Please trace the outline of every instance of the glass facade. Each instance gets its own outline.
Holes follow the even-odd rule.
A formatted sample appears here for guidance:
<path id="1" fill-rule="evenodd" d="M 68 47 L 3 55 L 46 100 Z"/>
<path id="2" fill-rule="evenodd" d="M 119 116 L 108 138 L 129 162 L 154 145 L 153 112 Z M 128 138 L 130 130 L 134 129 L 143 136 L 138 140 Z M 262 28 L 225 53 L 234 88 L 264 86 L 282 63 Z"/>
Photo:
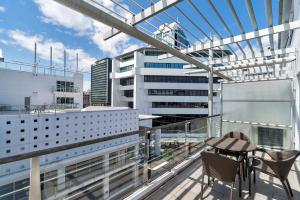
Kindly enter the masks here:
<path id="1" fill-rule="evenodd" d="M 147 50 L 145 52 L 146 57 L 147 56 L 157 56 L 167 53 L 162 51 Z"/>
<path id="2" fill-rule="evenodd" d="M 106 58 L 96 62 L 91 68 L 91 101 L 92 105 L 106 104 L 110 104 L 111 100 L 111 80 L 109 77 L 109 73 L 111 73 L 112 69 L 112 61 L 110 58 Z"/>
<path id="3" fill-rule="evenodd" d="M 198 77 L 190 76 L 153 76 L 148 75 L 144 76 L 144 81 L 147 82 L 158 82 L 175 83 L 208 83 L 208 78 L 203 76 Z M 218 83 L 219 77 L 214 77 L 213 80 L 214 83 Z"/>
<path id="4" fill-rule="evenodd" d="M 183 66 L 187 64 L 181 63 L 159 63 L 145 62 L 144 65 L 145 68 L 162 68 L 177 69 L 183 69 Z"/>
<path id="5" fill-rule="evenodd" d="M 208 96 L 208 90 L 188 90 L 170 89 L 148 89 L 148 95 L 155 96 L 155 95 L 160 96 Z M 215 92 L 214 95 L 216 95 Z"/>
<path id="6" fill-rule="evenodd" d="M 208 103 L 206 102 L 152 102 L 152 108 L 208 108 Z"/>

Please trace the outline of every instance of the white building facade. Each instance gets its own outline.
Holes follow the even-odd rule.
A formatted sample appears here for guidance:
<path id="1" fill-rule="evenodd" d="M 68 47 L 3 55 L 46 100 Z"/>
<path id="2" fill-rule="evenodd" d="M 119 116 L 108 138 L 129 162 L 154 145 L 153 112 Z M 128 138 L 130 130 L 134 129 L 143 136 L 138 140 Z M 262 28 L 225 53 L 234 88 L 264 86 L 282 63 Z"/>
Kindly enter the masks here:
<path id="1" fill-rule="evenodd" d="M 83 104 L 82 93 L 83 95 L 83 75 L 79 73 L 74 73 L 70 76 L 52 75 L 45 73 L 34 73 L 25 71 L 15 70 L 0 68 L 0 106 L 2 106 L 2 109 L 8 109 L 10 110 L 17 109 L 17 105 L 22 108 L 27 107 L 56 105 L 70 107 L 82 108 Z"/>
<path id="2" fill-rule="evenodd" d="M 117 57 L 113 59 L 112 74 L 111 73 L 112 83 L 112 106 L 127 106 L 138 110 L 140 114 L 164 116 L 166 120 L 173 118 L 182 119 L 186 117 L 191 118 L 204 116 L 208 116 L 208 79 L 206 75 L 190 75 L 186 74 L 188 65 L 183 61 L 175 57 L 160 60 L 157 56 L 164 53 L 154 48 L 142 48 L 137 50 Z M 214 78 L 214 113 L 219 113 L 219 98 L 217 94 L 219 87 L 218 78 Z"/>

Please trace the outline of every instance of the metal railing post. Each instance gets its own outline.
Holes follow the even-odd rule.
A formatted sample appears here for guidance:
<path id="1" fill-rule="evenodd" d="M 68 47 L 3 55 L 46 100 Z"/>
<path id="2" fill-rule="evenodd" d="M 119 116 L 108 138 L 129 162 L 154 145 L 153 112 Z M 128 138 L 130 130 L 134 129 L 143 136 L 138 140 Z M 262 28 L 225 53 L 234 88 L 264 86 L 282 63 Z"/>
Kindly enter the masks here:
<path id="1" fill-rule="evenodd" d="M 208 122 L 208 137 L 212 137 L 212 122 L 210 116 L 214 115 L 213 114 L 213 67 L 214 66 L 210 65 L 210 70 L 208 70 L 208 117 L 209 115 Z M 213 50 L 211 49 L 209 49 L 209 53 L 210 59 L 211 61 L 213 58 Z"/>
<path id="2" fill-rule="evenodd" d="M 29 196 L 29 200 L 41 200 L 41 192 L 40 175 L 40 164 L 39 157 L 32 157 L 30 160 L 30 181 Z"/>
<path id="3" fill-rule="evenodd" d="M 151 132 L 149 131 L 148 130 L 145 134 L 145 160 L 143 172 L 143 178 L 145 183 L 148 182 L 148 181 L 151 177 L 151 171 L 148 161 L 149 163 L 150 155 L 150 142 Z"/>
<path id="4" fill-rule="evenodd" d="M 188 155 L 191 155 L 190 140 L 188 143 L 187 138 L 189 133 L 190 137 L 191 137 L 191 122 L 186 122 L 185 125 L 185 148 L 188 153 Z"/>

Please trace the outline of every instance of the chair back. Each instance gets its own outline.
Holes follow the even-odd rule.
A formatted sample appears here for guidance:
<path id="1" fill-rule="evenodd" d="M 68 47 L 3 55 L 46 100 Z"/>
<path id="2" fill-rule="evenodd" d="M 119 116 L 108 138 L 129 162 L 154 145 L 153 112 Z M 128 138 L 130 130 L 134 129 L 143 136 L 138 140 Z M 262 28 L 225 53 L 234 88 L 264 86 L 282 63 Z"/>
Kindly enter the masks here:
<path id="1" fill-rule="evenodd" d="M 300 154 L 300 152 L 295 150 L 276 151 L 266 150 L 267 154 L 272 158 L 272 160 L 266 159 L 264 160 L 265 164 L 267 164 L 280 179 L 282 181 L 286 180 L 292 166 L 297 158 Z"/>
<path id="2" fill-rule="evenodd" d="M 250 142 L 250 141 L 249 137 L 245 134 L 241 132 L 235 131 L 231 131 L 233 132 L 230 132 L 224 135 L 223 137 L 228 138 L 233 138 L 248 141 L 246 142 Z"/>
<path id="3" fill-rule="evenodd" d="M 236 161 L 232 159 L 216 153 L 207 151 L 202 151 L 201 156 L 203 163 L 203 172 L 207 175 L 213 178 L 216 178 L 221 181 L 228 182 L 235 182 L 235 176 L 236 176 L 239 165 L 240 164 Z"/>

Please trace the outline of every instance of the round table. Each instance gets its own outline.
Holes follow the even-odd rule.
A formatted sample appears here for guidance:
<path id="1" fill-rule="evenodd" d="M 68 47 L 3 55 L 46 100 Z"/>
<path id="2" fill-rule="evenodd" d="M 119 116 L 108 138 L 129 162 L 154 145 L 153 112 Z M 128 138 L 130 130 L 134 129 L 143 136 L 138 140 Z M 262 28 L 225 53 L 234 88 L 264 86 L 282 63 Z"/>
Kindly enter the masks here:
<path id="1" fill-rule="evenodd" d="M 234 138 L 224 137 L 213 137 L 206 140 L 205 139 L 205 144 L 206 144 L 215 148 L 233 152 L 250 152 L 256 150 L 256 145 L 251 144 L 251 143 L 244 140 Z"/>

